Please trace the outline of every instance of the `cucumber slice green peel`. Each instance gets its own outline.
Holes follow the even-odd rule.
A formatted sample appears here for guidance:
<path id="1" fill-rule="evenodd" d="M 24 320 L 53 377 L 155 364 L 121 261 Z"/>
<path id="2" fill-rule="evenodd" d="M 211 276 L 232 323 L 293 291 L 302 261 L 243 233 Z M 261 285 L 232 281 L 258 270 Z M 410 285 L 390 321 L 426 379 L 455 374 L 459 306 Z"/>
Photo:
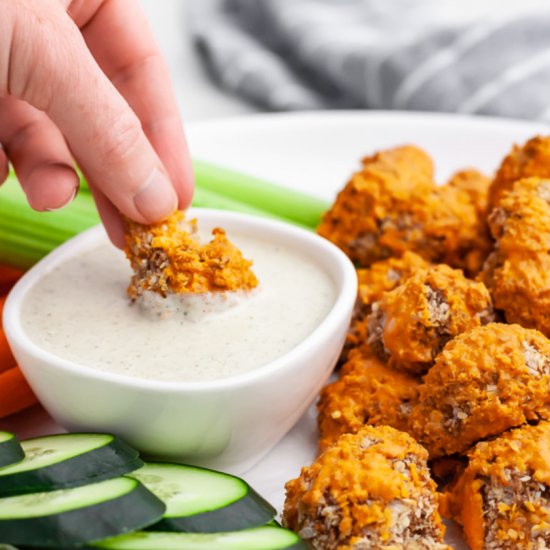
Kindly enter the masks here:
<path id="1" fill-rule="evenodd" d="M 199 534 L 195 533 L 145 532 L 133 533 L 94 544 L 91 548 L 110 550 L 236 550 L 307 550 L 308 546 L 293 532 L 282 528 L 270 526 L 265 526 L 252 529 L 227 533 L 219 533 Z"/>
<path id="2" fill-rule="evenodd" d="M 116 477 L 140 468 L 143 464 L 137 452 L 115 436 L 107 434 L 87 434 L 71 433 L 35 438 L 20 442 L 26 457 L 23 461 L 0 469 L 0 497 L 68 488 L 97 482 Z"/>
<path id="3" fill-rule="evenodd" d="M 25 454 L 18 440 L 14 434 L 8 432 L 0 431 L 0 468 L 19 462 L 24 458 Z"/>
<path id="4" fill-rule="evenodd" d="M 250 487 L 244 480 L 231 475 L 197 467 L 170 463 L 146 463 L 144 467 L 130 475 L 137 479 L 166 504 L 167 509 L 162 519 L 149 529 L 157 531 L 174 531 L 204 533 L 236 531 L 264 525 L 275 517 L 276 510 Z"/>
<path id="5" fill-rule="evenodd" d="M 42 548 L 58 548 L 77 547 L 143 528 L 158 520 L 164 512 L 165 508 L 164 504 L 134 478 L 120 477 L 93 484 L 69 489 L 32 494 L 14 496 L 0 499 L 0 541 L 4 543 Z"/>

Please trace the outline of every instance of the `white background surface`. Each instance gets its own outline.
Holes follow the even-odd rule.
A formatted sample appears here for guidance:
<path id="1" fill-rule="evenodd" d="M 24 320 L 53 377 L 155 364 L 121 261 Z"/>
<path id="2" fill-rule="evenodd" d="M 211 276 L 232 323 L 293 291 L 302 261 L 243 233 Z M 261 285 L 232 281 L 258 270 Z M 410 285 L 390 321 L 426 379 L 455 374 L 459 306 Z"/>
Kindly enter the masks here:
<path id="1" fill-rule="evenodd" d="M 236 98 L 229 96 L 215 86 L 206 72 L 193 48 L 189 25 L 188 7 L 194 2 L 202 2 L 208 0 L 141 0 L 141 4 L 149 19 L 155 35 L 168 63 L 171 72 L 180 110 L 185 121 L 194 121 L 255 112 L 255 109 Z"/>

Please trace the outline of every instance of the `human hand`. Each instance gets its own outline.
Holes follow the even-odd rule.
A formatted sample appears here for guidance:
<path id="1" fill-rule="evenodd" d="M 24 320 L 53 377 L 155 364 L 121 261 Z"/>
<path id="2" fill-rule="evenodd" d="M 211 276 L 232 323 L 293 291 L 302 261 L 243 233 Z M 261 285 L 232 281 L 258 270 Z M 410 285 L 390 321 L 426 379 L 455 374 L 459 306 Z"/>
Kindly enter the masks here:
<path id="1" fill-rule="evenodd" d="M 183 208 L 189 204 L 193 190 L 192 170 L 181 123 L 167 68 L 137 0 L 0 0 L 0 144 L 0 184 L 8 174 L 8 160 L 13 165 L 30 205 L 37 210 L 55 210 L 69 203 L 78 190 L 78 178 L 73 166 L 73 157 L 83 171 L 91 187 L 100 214 L 113 243 L 123 246 L 123 230 L 119 212 L 140 223 L 159 221 L 178 207 Z"/>

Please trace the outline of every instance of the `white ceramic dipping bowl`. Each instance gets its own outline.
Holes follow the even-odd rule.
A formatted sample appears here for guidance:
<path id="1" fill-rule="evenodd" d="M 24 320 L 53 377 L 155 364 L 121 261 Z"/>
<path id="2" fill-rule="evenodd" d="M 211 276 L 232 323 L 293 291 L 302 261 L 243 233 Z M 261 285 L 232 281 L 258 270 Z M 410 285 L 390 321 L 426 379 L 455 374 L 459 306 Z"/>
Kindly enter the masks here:
<path id="1" fill-rule="evenodd" d="M 266 365 L 237 376 L 207 382 L 170 382 L 140 379 L 93 369 L 55 355 L 39 347 L 26 334 L 21 318 L 22 306 L 30 290 L 48 272 L 83 249 L 107 238 L 102 227 L 92 228 L 62 245 L 27 272 L 10 293 L 4 309 L 4 327 L 15 357 L 38 398 L 54 419 L 69 430 L 110 432 L 118 435 L 147 455 L 208 466 L 240 474 L 262 458 L 292 427 L 313 401 L 331 373 L 342 347 L 356 297 L 357 283 L 355 270 L 346 256 L 334 245 L 310 232 L 287 224 L 247 215 L 197 208 L 189 213 L 197 218 L 202 229 L 220 225 L 230 233 L 248 234 L 289 247 L 313 258 L 331 277 L 336 289 L 336 299 L 328 314 L 317 328 L 294 349 Z"/>

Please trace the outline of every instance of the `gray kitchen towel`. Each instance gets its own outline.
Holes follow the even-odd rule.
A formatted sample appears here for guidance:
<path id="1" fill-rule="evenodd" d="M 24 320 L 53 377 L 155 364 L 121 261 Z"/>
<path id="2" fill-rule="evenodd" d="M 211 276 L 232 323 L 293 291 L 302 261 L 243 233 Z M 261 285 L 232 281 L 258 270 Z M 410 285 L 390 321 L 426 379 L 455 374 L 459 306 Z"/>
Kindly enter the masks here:
<path id="1" fill-rule="evenodd" d="M 549 1 L 441 0 L 193 0 L 192 28 L 197 45 L 214 77 L 226 89 L 270 110 L 291 110 L 331 108 L 405 109 L 498 115 L 550 121 L 550 5 Z"/>

